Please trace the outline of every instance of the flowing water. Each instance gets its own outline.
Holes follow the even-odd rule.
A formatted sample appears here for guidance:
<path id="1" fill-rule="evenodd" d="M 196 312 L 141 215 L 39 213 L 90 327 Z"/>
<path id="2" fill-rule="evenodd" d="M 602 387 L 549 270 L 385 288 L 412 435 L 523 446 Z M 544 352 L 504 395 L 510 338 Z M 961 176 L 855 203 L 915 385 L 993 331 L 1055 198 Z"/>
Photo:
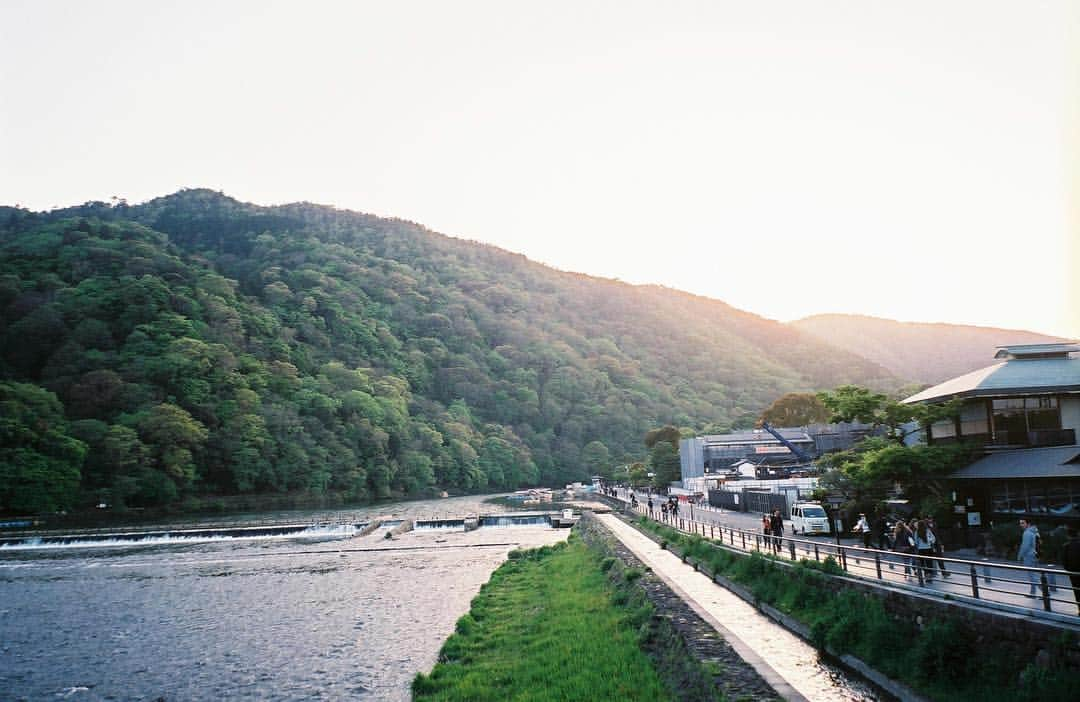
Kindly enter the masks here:
<path id="1" fill-rule="evenodd" d="M 70 700 L 344 699 L 407 700 L 412 676 L 432 668 L 439 648 L 482 584 L 513 548 L 549 544 L 565 538 L 568 532 L 537 524 L 470 531 L 447 529 L 421 530 L 386 539 L 386 528 L 361 538 L 350 524 L 284 534 L 238 538 L 216 535 L 155 534 L 134 542 L 128 536 L 99 538 L 72 544 L 40 543 L 0 547 L 0 699 Z M 397 518 L 495 510 L 473 498 L 393 506 Z M 383 506 L 366 517 L 388 512 Z"/>

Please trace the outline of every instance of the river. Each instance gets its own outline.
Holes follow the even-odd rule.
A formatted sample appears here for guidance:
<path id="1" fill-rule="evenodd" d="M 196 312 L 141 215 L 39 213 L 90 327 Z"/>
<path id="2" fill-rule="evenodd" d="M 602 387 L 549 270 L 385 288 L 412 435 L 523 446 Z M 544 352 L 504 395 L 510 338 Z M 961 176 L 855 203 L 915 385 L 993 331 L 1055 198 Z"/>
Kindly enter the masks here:
<path id="1" fill-rule="evenodd" d="M 387 539 L 383 530 L 361 538 L 348 529 L 329 528 L 312 535 L 180 541 L 159 539 L 150 544 L 0 549 L 0 698 L 7 700 L 89 700 L 326 699 L 408 700 L 410 682 L 417 672 L 431 670 L 440 647 L 481 586 L 512 548 L 549 544 L 565 538 L 568 532 L 543 526 L 484 527 L 475 531 L 418 530 Z M 357 518 L 458 515 L 499 510 L 474 497 L 383 506 L 356 512 Z M 308 512 L 291 515 L 298 521 L 334 516 Z"/>

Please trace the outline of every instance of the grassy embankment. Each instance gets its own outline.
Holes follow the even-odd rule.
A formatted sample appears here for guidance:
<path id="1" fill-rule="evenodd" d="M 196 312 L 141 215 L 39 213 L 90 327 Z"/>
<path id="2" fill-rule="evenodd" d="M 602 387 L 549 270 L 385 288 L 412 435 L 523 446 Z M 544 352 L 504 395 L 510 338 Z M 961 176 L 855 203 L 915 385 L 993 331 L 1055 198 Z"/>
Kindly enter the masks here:
<path id="1" fill-rule="evenodd" d="M 995 649 L 992 642 L 980 644 L 971 629 L 957 620 L 945 618 L 927 623 L 921 629 L 912 622 L 891 618 L 878 598 L 850 589 L 834 591 L 825 582 L 827 574 L 842 574 L 840 567 L 830 558 L 821 564 L 805 560 L 792 567 L 785 567 L 760 554 L 739 555 L 717 548 L 701 537 L 688 535 L 643 518 L 637 524 L 654 533 L 679 552 L 698 561 L 703 570 L 723 576 L 749 589 L 758 600 L 771 605 L 810 626 L 815 645 L 840 653 L 852 654 L 889 676 L 935 699 L 962 702 L 987 702 L 991 700 L 1032 701 L 1075 699 L 1076 673 L 1059 668 L 1044 669 Z M 1062 650 L 1054 651 L 1053 660 L 1063 660 Z M 1072 644 L 1064 638 L 1058 645 L 1063 649 Z"/>
<path id="2" fill-rule="evenodd" d="M 510 559 L 493 574 L 472 603 L 471 611 L 457 622 L 456 632 L 445 643 L 431 675 L 417 674 L 412 687 L 415 700 L 457 700 L 473 702 L 572 700 L 671 700 L 676 696 L 642 649 L 645 640 L 654 636 L 653 608 L 635 583 L 643 571 L 624 567 L 613 558 L 604 558 L 572 535 L 566 544 L 510 553 Z M 702 690 L 703 699 L 711 699 L 712 691 Z"/>

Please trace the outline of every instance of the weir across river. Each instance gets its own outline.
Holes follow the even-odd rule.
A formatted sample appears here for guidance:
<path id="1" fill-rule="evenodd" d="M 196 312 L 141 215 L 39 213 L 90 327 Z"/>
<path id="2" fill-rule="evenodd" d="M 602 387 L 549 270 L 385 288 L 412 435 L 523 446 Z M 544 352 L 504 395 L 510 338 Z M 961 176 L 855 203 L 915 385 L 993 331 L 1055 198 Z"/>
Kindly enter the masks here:
<path id="1" fill-rule="evenodd" d="M 348 518 L 317 520 L 305 523 L 285 522 L 252 525 L 224 524 L 174 527 L 167 529 L 89 530 L 10 535 L 0 540 L 0 550 L 15 550 L 61 548 L 83 548 L 119 546 L 193 543 L 233 539 L 260 539 L 280 537 L 305 538 L 354 538 L 392 531 L 396 535 L 414 529 L 421 531 L 430 530 L 467 531 L 472 529 L 523 526 L 543 526 L 561 528 L 572 526 L 577 517 L 564 510 L 503 513 L 454 515 L 409 519 L 377 516 L 362 520 Z"/>

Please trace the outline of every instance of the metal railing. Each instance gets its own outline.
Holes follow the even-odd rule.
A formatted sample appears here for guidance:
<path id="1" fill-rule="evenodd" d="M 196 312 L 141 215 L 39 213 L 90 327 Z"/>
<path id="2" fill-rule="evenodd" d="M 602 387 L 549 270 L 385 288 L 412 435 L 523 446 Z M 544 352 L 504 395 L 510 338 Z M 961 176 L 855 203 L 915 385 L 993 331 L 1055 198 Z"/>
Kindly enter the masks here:
<path id="1" fill-rule="evenodd" d="M 901 587 L 917 586 L 922 593 L 935 592 L 947 597 L 1030 609 L 1031 601 L 1038 601 L 1042 611 L 1077 619 L 1077 599 L 1067 571 L 1055 568 L 1031 567 L 993 561 L 979 561 L 923 554 L 888 551 L 784 535 L 779 537 L 764 533 L 693 520 L 682 514 L 665 514 L 655 509 L 650 517 L 647 507 L 639 503 L 629 508 L 639 515 L 689 534 L 698 535 L 730 549 L 745 552 L 759 552 L 777 558 L 796 562 L 803 559 L 825 562 L 830 557 L 846 576 Z M 940 584 L 931 589 L 934 579 Z"/>

